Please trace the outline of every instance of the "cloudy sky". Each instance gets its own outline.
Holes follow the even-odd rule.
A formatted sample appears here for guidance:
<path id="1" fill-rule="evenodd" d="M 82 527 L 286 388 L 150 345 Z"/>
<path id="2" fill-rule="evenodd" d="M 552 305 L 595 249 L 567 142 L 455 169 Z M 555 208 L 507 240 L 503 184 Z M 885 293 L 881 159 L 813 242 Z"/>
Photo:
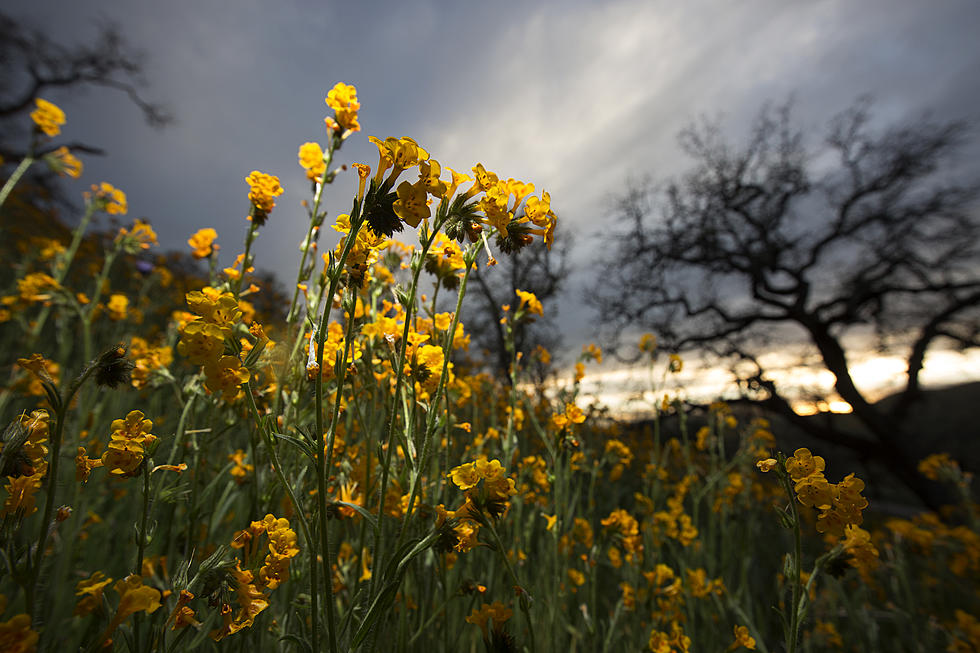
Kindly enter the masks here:
<path id="1" fill-rule="evenodd" d="M 290 285 L 306 220 L 298 203 L 310 194 L 295 153 L 302 142 L 324 139 L 325 93 L 339 80 L 358 86 L 363 132 L 352 137 L 339 156 L 341 162 L 375 162 L 377 152 L 366 136 L 412 136 L 445 165 L 466 171 L 478 161 L 505 177 L 524 179 L 549 192 L 563 228 L 575 233 L 574 274 L 561 312 L 569 346 L 576 349 L 591 337 L 595 316 L 579 306 L 599 233 L 610 225 L 609 201 L 630 177 L 668 178 L 689 166 L 676 145 L 676 132 L 698 116 L 720 117 L 736 138 L 766 100 L 782 101 L 793 93 L 800 123 L 817 131 L 862 93 L 875 98 L 875 115 L 886 122 L 932 110 L 935 117 L 964 119 L 980 126 L 980 38 L 980 4 L 972 0 L 821 0 L 663 1 L 659 0 L 498 2 L 339 2 L 237 0 L 233 2 L 104 0 L 12 0 L 3 10 L 67 42 L 84 42 L 96 35 L 100 18 L 118 22 L 131 43 L 146 52 L 147 97 L 168 103 L 178 120 L 160 132 L 145 126 L 138 110 L 118 94 L 98 88 L 82 94 L 49 94 L 69 115 L 64 135 L 106 148 L 108 158 L 88 158 L 80 189 L 104 179 L 128 192 L 131 215 L 150 218 L 165 248 L 183 248 L 189 235 L 202 226 L 216 227 L 227 260 L 240 250 L 247 208 L 245 176 L 254 168 L 280 177 L 286 190 L 259 241 L 256 265 L 273 270 Z M 336 181 L 327 207 L 332 217 L 348 208 L 355 185 L 350 171 Z"/>

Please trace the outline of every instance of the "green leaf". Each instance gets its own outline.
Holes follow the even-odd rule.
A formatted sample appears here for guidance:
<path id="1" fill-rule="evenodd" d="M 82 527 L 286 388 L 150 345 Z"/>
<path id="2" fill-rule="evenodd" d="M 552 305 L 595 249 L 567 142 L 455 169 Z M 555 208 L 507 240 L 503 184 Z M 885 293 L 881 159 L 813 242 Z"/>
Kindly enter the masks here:
<path id="1" fill-rule="evenodd" d="M 388 609 L 393 603 L 400 583 L 400 579 L 395 580 L 386 584 L 375 598 L 370 608 L 362 621 L 355 634 L 351 644 L 352 650 L 361 644 L 377 621 L 381 612 Z"/>
<path id="2" fill-rule="evenodd" d="M 295 447 L 313 462 L 316 462 L 316 457 L 314 449 L 309 444 L 309 443 L 296 437 L 276 432 L 272 432 L 272 436 L 277 439 L 281 440 Z"/>
<path id="3" fill-rule="evenodd" d="M 280 637 L 279 642 L 286 641 L 295 643 L 301 646 L 302 650 L 312 653 L 313 651 L 311 643 L 295 634 L 287 634 Z"/>
<path id="4" fill-rule="evenodd" d="M 29 435 L 28 431 L 21 423 L 18 418 L 10 423 L 4 431 L 2 438 L 3 447 L 0 451 L 0 471 L 3 475 L 7 475 L 9 465 L 13 456 L 19 451 Z"/>
<path id="5" fill-rule="evenodd" d="M 269 340 L 263 340 L 258 343 L 250 350 L 243 363 L 243 366 L 251 370 L 255 366 L 262 354 L 268 341 Z"/>
<path id="6" fill-rule="evenodd" d="M 335 504 L 351 508 L 360 514 L 368 520 L 374 530 L 377 531 L 378 526 L 376 517 L 362 506 L 344 501 L 336 501 Z"/>

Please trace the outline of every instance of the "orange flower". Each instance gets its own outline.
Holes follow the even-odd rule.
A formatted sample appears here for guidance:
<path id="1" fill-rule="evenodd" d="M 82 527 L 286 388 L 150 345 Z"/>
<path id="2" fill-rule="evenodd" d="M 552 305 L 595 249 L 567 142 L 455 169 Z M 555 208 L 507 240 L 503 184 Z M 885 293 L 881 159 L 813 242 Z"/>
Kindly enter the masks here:
<path id="1" fill-rule="evenodd" d="M 187 242 L 193 250 L 192 254 L 194 258 L 201 259 L 209 257 L 213 252 L 218 250 L 218 245 L 214 244 L 218 234 L 214 228 L 204 228 L 195 232 Z"/>
<path id="2" fill-rule="evenodd" d="M 58 106 L 50 102 L 40 98 L 35 98 L 36 108 L 30 115 L 39 130 L 48 136 L 53 137 L 59 135 L 61 131 L 60 127 L 66 122 L 65 114 Z"/>

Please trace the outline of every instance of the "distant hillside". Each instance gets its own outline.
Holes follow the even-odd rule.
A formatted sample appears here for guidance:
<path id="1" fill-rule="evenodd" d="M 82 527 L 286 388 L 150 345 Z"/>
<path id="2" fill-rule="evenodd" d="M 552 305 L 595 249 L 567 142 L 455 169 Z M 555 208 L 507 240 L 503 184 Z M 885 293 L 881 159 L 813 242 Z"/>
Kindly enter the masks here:
<path id="1" fill-rule="evenodd" d="M 911 441 L 899 443 L 919 459 L 933 453 L 948 452 L 965 471 L 980 474 L 980 381 L 950 387 L 924 390 L 909 411 L 905 422 Z M 878 507 L 890 512 L 902 512 L 917 502 L 892 476 L 889 470 L 874 460 L 862 460 L 850 450 L 809 436 L 780 416 L 753 402 L 737 401 L 730 404 L 740 423 L 746 423 L 753 418 L 761 417 L 769 420 L 779 449 L 788 455 L 798 447 L 807 447 L 827 460 L 827 477 L 834 483 L 853 471 L 867 483 L 866 495 L 878 502 Z M 857 435 L 867 433 L 853 414 L 820 413 L 805 418 L 831 425 Z M 706 422 L 707 407 L 693 407 L 688 414 L 688 431 L 692 434 Z M 679 434 L 677 418 L 668 418 L 661 424 L 664 438 Z M 625 430 L 636 433 L 650 427 L 650 419 L 623 424 Z M 901 398 L 893 394 L 877 402 L 889 409 Z"/>

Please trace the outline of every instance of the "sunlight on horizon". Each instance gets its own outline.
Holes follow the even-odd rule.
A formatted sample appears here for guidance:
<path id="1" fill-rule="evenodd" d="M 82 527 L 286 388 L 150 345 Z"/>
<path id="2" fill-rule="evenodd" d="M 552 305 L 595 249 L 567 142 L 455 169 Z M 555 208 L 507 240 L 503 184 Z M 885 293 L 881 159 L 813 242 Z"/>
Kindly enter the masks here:
<path id="1" fill-rule="evenodd" d="M 639 417 L 652 414 L 665 395 L 681 398 L 692 403 L 708 403 L 714 398 L 734 399 L 738 396 L 732 373 L 724 366 L 699 366 L 697 360 L 685 360 L 684 368 L 679 374 L 665 374 L 661 366 L 652 369 L 638 366 L 603 369 L 587 363 L 585 376 L 581 382 L 581 404 L 596 400 L 616 416 Z M 851 413 L 853 408 L 833 391 L 834 376 L 829 370 L 789 364 L 790 354 L 772 353 L 767 356 L 767 362 L 773 369 L 765 375 L 781 388 L 799 414 L 815 414 L 820 412 Z M 867 355 L 851 363 L 851 373 L 857 386 L 870 401 L 875 402 L 904 388 L 906 364 L 899 356 Z M 963 352 L 939 350 L 930 353 L 920 374 L 921 385 L 926 390 L 965 383 L 980 381 L 980 348 Z M 608 361 L 603 367 L 611 368 Z"/>

